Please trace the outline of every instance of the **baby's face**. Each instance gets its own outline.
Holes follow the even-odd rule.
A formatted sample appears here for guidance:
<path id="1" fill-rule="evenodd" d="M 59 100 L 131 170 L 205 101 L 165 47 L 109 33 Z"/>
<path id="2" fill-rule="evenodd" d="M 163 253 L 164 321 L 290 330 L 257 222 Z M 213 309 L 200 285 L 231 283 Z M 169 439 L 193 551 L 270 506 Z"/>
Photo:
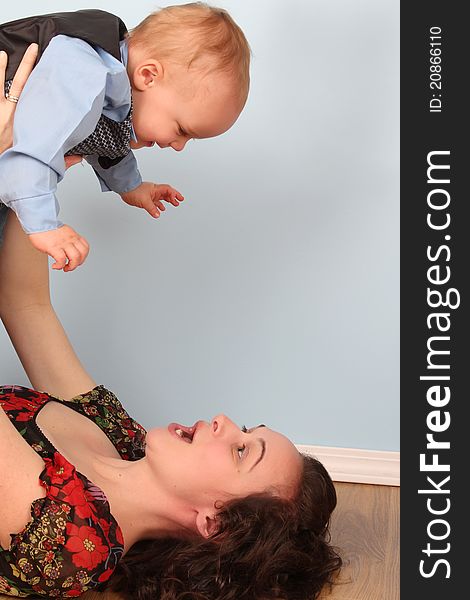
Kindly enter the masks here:
<path id="1" fill-rule="evenodd" d="M 133 148 L 139 148 L 156 144 L 161 148 L 170 147 L 177 151 L 181 151 L 189 140 L 215 137 L 227 131 L 235 122 L 243 108 L 233 84 L 225 74 L 213 73 L 203 77 L 200 73 L 192 73 L 172 65 L 172 71 L 164 70 L 153 76 L 141 77 L 138 86 L 133 88 L 133 126 L 138 141 L 130 143 Z"/>

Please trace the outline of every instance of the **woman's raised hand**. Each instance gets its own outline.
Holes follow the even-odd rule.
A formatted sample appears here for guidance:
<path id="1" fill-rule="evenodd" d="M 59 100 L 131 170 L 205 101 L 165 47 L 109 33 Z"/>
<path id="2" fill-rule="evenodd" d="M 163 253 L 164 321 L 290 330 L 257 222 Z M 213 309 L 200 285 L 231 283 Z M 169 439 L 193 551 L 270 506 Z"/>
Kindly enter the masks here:
<path id="1" fill-rule="evenodd" d="M 38 44 L 31 44 L 26 51 L 14 77 L 9 94 L 5 97 L 3 93 L 0 93 L 0 153 L 7 149 L 12 145 L 13 137 L 13 118 L 17 103 L 26 82 L 35 64 L 38 52 Z M 9 59 L 5 51 L 0 51 L 0 89 L 4 90 L 6 68 Z"/>

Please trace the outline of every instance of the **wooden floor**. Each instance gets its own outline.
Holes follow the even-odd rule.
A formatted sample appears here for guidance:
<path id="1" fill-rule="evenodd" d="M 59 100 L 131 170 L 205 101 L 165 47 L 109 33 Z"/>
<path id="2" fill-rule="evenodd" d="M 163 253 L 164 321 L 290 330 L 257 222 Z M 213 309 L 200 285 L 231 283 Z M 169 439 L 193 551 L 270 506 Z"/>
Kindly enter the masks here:
<path id="1" fill-rule="evenodd" d="M 330 593 L 326 592 L 321 596 L 321 600 L 399 600 L 399 487 L 342 483 L 336 483 L 338 498 L 338 504 L 332 518 L 332 543 L 338 547 L 344 562 L 344 566 L 335 585 Z"/>
<path id="2" fill-rule="evenodd" d="M 345 564 L 336 584 L 330 593 L 327 589 L 321 596 L 321 600 L 399 600 L 399 487 L 342 483 L 336 483 L 338 498 L 338 505 L 332 520 L 332 543 L 337 546 Z M 80 597 L 84 600 L 121 600 L 118 595 L 107 593 L 102 594 L 90 592 Z M 11 596 L 0 595 L 1 599 L 11 600 Z"/>

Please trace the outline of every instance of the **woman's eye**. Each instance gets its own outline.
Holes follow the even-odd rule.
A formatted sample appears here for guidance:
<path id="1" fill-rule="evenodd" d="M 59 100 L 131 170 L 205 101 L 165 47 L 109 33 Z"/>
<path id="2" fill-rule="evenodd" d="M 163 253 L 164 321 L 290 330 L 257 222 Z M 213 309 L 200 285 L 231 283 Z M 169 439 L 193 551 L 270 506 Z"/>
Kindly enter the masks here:
<path id="1" fill-rule="evenodd" d="M 237 450 L 240 460 L 243 456 L 244 452 L 246 448 L 246 447 L 244 444 L 243 446 L 238 448 Z"/>
<path id="2" fill-rule="evenodd" d="M 244 424 L 241 428 L 241 431 L 245 433 L 247 433 L 248 430 L 247 429 L 245 425 Z"/>

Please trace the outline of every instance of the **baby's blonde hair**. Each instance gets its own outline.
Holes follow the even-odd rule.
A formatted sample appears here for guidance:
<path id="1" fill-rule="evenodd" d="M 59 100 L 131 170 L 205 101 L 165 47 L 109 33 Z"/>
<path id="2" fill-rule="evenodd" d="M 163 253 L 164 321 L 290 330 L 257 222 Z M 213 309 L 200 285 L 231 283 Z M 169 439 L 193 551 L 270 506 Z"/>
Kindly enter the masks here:
<path id="1" fill-rule="evenodd" d="M 226 10 L 208 5 L 202 2 L 196 2 L 182 5 L 169 6 L 152 13 L 130 32 L 130 45 L 142 47 L 156 59 L 162 62 L 172 62 L 188 68 L 199 68 L 203 73 L 216 72 L 228 73 L 238 88 L 243 104 L 248 94 L 249 82 L 250 48 L 243 32 Z"/>

